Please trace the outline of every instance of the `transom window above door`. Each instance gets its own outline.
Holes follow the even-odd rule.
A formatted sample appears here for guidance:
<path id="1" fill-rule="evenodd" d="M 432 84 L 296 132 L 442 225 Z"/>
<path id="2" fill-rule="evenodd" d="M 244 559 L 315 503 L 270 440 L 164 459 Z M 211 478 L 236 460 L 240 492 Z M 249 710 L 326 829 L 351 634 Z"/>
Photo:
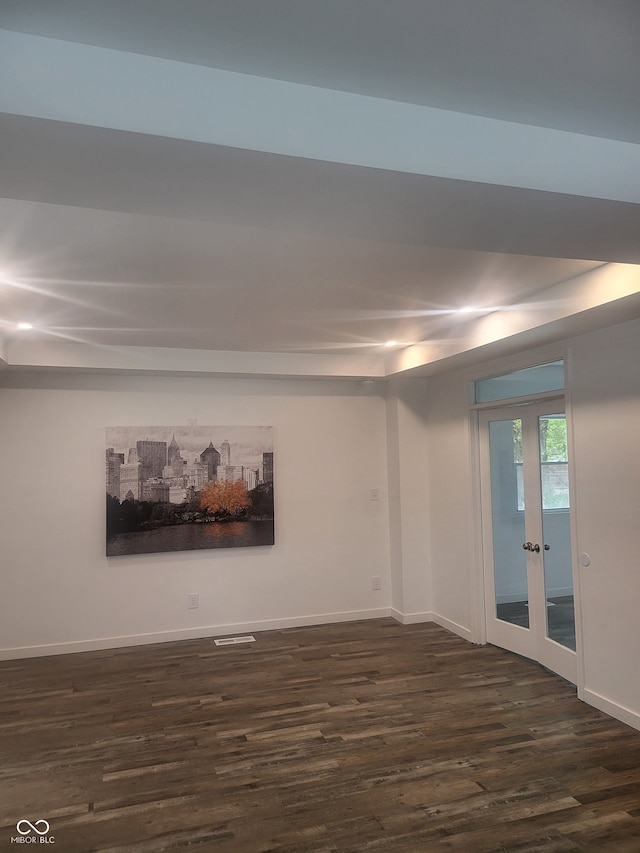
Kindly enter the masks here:
<path id="1" fill-rule="evenodd" d="M 561 390 L 565 388 L 564 361 L 560 360 L 530 367 L 480 380 L 474 382 L 474 404 L 486 403 L 542 394 Z"/>

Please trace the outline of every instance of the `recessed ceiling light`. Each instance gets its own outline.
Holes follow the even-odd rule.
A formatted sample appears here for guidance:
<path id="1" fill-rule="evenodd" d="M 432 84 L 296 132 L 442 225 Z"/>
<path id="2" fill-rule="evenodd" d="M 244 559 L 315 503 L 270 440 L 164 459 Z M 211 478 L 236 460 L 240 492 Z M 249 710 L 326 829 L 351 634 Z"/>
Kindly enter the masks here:
<path id="1" fill-rule="evenodd" d="M 17 328 L 21 330 L 28 330 L 33 328 L 33 324 L 26 322 L 21 322 L 17 323 Z"/>

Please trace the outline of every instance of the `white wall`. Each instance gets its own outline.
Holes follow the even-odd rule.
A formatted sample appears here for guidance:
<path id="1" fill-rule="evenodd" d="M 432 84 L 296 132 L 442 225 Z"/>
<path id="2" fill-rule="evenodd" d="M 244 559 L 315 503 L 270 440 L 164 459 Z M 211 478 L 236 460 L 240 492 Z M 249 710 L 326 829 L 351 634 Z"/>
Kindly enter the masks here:
<path id="1" fill-rule="evenodd" d="M 472 637 L 472 576 L 470 559 L 473 527 L 472 494 L 473 479 L 470 456 L 467 383 L 456 374 L 452 380 L 447 374 L 430 379 L 427 388 L 426 437 L 428 467 L 424 474 L 429 490 L 429 504 L 430 568 L 432 579 L 432 605 L 436 620 L 468 639 Z"/>
<path id="2" fill-rule="evenodd" d="M 390 508 L 389 519 L 391 546 L 392 605 L 395 617 L 404 623 L 429 621 L 433 618 L 431 579 L 429 568 L 430 541 L 428 525 L 431 510 L 427 466 L 428 443 L 425 439 L 426 386 L 400 380 L 389 383 L 387 394 L 387 422 Z"/>
<path id="3" fill-rule="evenodd" d="M 377 385 L 348 382 L 158 378 L 126 376 L 0 373 L 0 445 L 3 449 L 3 484 L 0 494 L 0 648 L 7 657 L 230 632 L 240 627 L 259 628 L 389 614 L 390 600 L 385 404 Z M 201 425 L 273 425 L 277 543 L 272 547 L 214 550 L 105 558 L 105 425 L 185 424 L 193 418 Z M 200 609 L 187 610 L 187 593 L 200 593 Z M 382 577 L 382 591 L 372 591 L 371 576 Z M 369 500 L 372 488 L 380 489 L 380 501 Z"/>
<path id="4" fill-rule="evenodd" d="M 640 547 L 640 319 L 577 338 L 571 343 L 569 369 L 575 450 L 578 553 L 589 554 L 590 566 L 579 568 L 584 652 L 584 695 L 588 701 L 640 728 Z"/>

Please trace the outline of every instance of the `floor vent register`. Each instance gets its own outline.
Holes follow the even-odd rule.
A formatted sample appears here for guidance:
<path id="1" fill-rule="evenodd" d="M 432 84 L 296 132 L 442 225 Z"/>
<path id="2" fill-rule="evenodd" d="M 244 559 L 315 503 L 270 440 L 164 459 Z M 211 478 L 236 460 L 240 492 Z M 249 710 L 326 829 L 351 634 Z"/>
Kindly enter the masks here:
<path id="1" fill-rule="evenodd" d="M 214 641 L 216 646 L 226 646 L 233 645 L 250 643 L 255 642 L 255 637 L 250 635 L 246 636 L 231 637 L 218 639 Z"/>

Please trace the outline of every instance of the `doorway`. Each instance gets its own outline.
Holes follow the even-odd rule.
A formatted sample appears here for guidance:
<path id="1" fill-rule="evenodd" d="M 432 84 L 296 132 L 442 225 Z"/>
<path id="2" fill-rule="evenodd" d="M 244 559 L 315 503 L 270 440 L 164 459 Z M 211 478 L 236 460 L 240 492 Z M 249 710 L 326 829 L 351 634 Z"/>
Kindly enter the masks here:
<path id="1" fill-rule="evenodd" d="M 483 525 L 483 556 L 485 571 L 485 611 L 488 642 L 535 660 L 573 683 L 577 680 L 575 616 L 571 539 L 567 428 L 563 401 L 556 399 L 480 411 L 480 430 L 481 494 Z"/>

